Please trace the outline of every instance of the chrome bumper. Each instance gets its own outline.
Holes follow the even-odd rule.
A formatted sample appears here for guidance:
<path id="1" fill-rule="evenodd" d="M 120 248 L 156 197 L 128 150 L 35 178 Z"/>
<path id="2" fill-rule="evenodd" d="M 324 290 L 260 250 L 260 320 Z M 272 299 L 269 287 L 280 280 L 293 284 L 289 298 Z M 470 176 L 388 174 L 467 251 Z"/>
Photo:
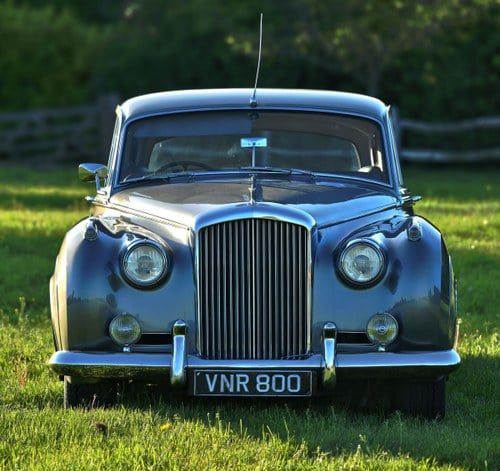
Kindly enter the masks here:
<path id="1" fill-rule="evenodd" d="M 336 377 L 345 378 L 433 377 L 449 374 L 460 365 L 460 357 L 454 350 L 438 351 L 439 352 L 388 353 L 336 354 L 334 368 L 327 367 L 322 355 L 315 355 L 303 360 L 204 360 L 194 355 L 187 355 L 182 369 L 173 367 L 173 354 L 132 353 L 92 353 L 61 351 L 54 353 L 49 361 L 49 365 L 57 374 L 80 377 L 99 378 L 136 378 L 169 377 L 172 384 L 184 384 L 186 380 L 186 373 L 189 369 L 254 370 L 266 370 L 315 371 L 322 374 L 324 386 L 335 386 Z"/>
<path id="2" fill-rule="evenodd" d="M 312 371 L 320 374 L 322 386 L 326 388 L 334 388 L 337 377 L 344 378 L 405 378 L 434 377 L 446 375 L 456 369 L 460 364 L 460 357 L 455 350 L 428 352 L 406 352 L 402 353 L 382 352 L 360 353 L 336 353 L 336 326 L 332 323 L 327 323 L 323 330 L 323 352 L 304 359 L 294 360 L 207 360 L 186 353 L 186 326 L 181 320 L 174 325 L 173 354 L 149 353 L 95 353 L 64 351 L 55 352 L 49 360 L 49 365 L 57 374 L 70 376 L 93 378 L 139 379 L 144 378 L 169 377 L 171 385 L 185 385 L 187 378 L 187 372 L 194 369 L 227 370 L 267 370 Z"/>

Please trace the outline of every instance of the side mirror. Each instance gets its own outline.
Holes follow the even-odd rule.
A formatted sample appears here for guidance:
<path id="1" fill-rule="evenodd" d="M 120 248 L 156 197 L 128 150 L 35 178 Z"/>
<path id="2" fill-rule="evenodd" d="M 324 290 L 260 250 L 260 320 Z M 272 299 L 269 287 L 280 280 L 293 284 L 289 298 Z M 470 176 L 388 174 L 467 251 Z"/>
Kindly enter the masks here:
<path id="1" fill-rule="evenodd" d="M 97 191 L 99 191 L 101 187 L 100 183 L 100 179 L 105 179 L 108 175 L 108 171 L 107 166 L 102 164 L 92 163 L 83 163 L 79 165 L 79 177 L 82 182 L 88 182 L 95 181 Z"/>

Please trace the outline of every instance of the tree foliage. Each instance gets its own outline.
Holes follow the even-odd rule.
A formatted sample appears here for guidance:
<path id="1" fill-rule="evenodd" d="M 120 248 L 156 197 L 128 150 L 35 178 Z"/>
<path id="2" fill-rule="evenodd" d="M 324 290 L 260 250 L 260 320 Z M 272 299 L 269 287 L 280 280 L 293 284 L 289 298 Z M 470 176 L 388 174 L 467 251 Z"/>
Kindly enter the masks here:
<path id="1" fill-rule="evenodd" d="M 55 106 L 81 102 L 92 98 L 88 85 L 93 79 L 92 59 L 96 56 L 99 45 L 99 35 L 96 27 L 82 24 L 70 10 L 57 11 L 50 5 L 39 9 L 26 6 L 14 6 L 13 1 L 0 5 L 0 109 L 21 109 L 27 107 Z"/>
<path id="2" fill-rule="evenodd" d="M 406 116 L 429 119 L 448 119 L 498 113 L 500 64 L 500 0 L 428 0 L 421 2 L 406 0 L 297 0 L 260 2 L 256 0 L 111 0 L 82 2 L 77 0 L 9 0 L 0 5 L 0 109 L 60 105 L 93 100 L 98 94 L 114 91 L 123 97 L 165 89 L 213 87 L 245 87 L 253 85 L 257 57 L 259 13 L 264 12 L 264 42 L 260 86 L 338 89 L 373 94 L 398 105 Z"/>

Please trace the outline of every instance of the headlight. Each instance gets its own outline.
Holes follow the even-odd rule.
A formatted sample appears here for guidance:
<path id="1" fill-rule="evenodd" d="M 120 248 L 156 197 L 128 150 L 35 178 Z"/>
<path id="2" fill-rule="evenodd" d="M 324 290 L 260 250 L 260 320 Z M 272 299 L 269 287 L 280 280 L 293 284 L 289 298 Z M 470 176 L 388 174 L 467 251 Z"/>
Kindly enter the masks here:
<path id="1" fill-rule="evenodd" d="M 125 346 L 136 343 L 141 335 L 141 329 L 138 320 L 130 314 L 120 314 L 113 318 L 109 326 L 109 333 L 113 340 L 120 345 Z"/>
<path id="2" fill-rule="evenodd" d="M 398 324 L 395 318 L 391 314 L 385 313 L 380 314 L 376 314 L 369 319 L 367 326 L 366 333 L 371 342 L 375 344 L 384 346 L 390 344 L 396 339 L 398 332 Z"/>
<path id="3" fill-rule="evenodd" d="M 142 287 L 148 287 L 157 284 L 164 276 L 168 270 L 168 259 L 166 253 L 160 246 L 155 243 L 149 241 L 147 242 L 141 242 L 131 245 L 124 254 L 122 261 L 122 266 L 125 277 L 133 284 Z"/>
<path id="4" fill-rule="evenodd" d="M 341 273 L 346 280 L 357 285 L 369 284 L 375 282 L 382 274 L 385 264 L 385 260 L 382 252 L 378 246 L 373 242 L 368 240 L 357 240 L 349 243 L 341 252 L 339 266 Z"/>

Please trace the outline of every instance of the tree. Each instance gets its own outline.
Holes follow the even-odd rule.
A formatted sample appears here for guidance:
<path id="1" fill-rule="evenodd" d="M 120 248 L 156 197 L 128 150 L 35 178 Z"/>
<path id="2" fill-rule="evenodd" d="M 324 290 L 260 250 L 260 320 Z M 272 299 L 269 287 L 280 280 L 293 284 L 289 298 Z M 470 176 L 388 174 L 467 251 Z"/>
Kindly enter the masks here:
<path id="1" fill-rule="evenodd" d="M 81 24 L 71 12 L 64 10 L 57 13 L 50 5 L 39 10 L 25 6 L 19 7 L 9 2 L 0 5 L 0 97 L 0 105 L 3 110 L 11 110 L 29 107 L 34 108 L 84 102 L 93 98 L 89 84 L 92 80 L 93 71 L 91 67 L 99 46 L 100 35 L 96 27 Z"/>
<path id="2" fill-rule="evenodd" d="M 291 57 L 333 77 L 347 74 L 359 84 L 365 93 L 376 95 L 380 92 L 380 85 L 388 68 L 403 54 L 417 50 L 426 51 L 437 46 L 437 41 L 459 31 L 472 20 L 488 12 L 493 6 L 498 4 L 496 0 L 428 0 L 424 2 L 416 2 L 405 0 L 351 0 L 347 2 L 316 0 L 289 0 L 284 8 L 274 7 L 274 13 L 266 23 L 267 49 L 275 57 Z"/>
<path id="3" fill-rule="evenodd" d="M 259 14 L 264 12 L 264 41 L 259 86 L 339 89 L 372 94 L 399 105 L 403 114 L 416 117 L 425 110 L 426 116 L 453 118 L 497 113 L 500 67 L 500 4 L 498 0 L 428 0 L 415 2 L 411 0 L 296 0 L 263 2 L 256 0 L 106 0 L 88 3 L 77 0 L 18 0 L 0 4 L 0 107 L 11 108 L 80 102 L 113 90 L 123 97 L 165 89 L 216 87 L 249 87 L 253 85 L 257 61 Z M 67 10 L 57 10 L 62 2 Z"/>

